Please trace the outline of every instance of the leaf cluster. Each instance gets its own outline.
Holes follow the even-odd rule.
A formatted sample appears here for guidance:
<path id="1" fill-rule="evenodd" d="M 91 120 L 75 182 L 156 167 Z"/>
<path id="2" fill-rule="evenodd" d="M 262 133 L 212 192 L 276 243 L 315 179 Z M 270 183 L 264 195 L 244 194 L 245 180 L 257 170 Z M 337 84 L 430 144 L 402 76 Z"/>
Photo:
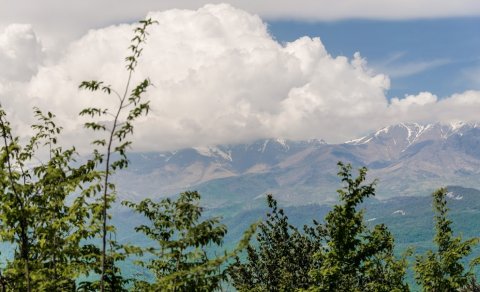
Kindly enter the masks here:
<path id="1" fill-rule="evenodd" d="M 397 259 L 394 255 L 394 238 L 384 225 L 377 225 L 372 229 L 367 228 L 364 222 L 363 211 L 356 208 L 365 199 L 375 194 L 375 182 L 365 185 L 366 168 L 361 168 L 357 177 L 353 178 L 350 165 L 339 164 L 339 176 L 344 184 L 343 188 L 338 191 L 340 201 L 326 216 L 324 225 L 314 221 L 313 227 L 304 226 L 303 233 L 288 223 L 288 218 L 282 209 L 278 209 L 277 203 L 271 196 L 267 196 L 267 202 L 270 209 L 266 221 L 260 224 L 257 236 L 257 245 L 250 245 L 247 249 L 246 260 L 242 261 L 238 258 L 229 269 L 234 286 L 241 291 L 293 291 L 297 290 L 310 291 L 407 291 L 408 287 L 404 282 L 406 270 L 406 258 Z"/>
<path id="2" fill-rule="evenodd" d="M 138 226 L 135 230 L 144 234 L 156 242 L 158 246 L 147 248 L 143 251 L 150 255 L 151 259 L 147 261 L 139 261 L 138 264 L 148 269 L 154 274 L 155 282 L 137 281 L 135 285 L 136 289 L 142 291 L 150 291 L 154 290 L 163 291 L 212 291 L 220 288 L 222 281 L 226 280 L 226 273 L 220 266 L 232 256 L 226 253 L 222 256 L 218 256 L 211 259 L 208 254 L 207 249 L 212 246 L 221 246 L 223 239 L 227 232 L 226 226 L 220 223 L 220 217 L 201 219 L 203 208 L 199 206 L 200 195 L 196 191 L 180 193 L 178 200 L 164 199 L 157 203 L 149 199 L 144 200 L 137 204 L 130 202 L 124 202 L 124 204 L 149 219 L 151 224 Z"/>
<path id="3" fill-rule="evenodd" d="M 229 274 L 235 287 L 240 291 L 291 291 L 297 288 L 307 288 L 313 283 L 308 273 L 316 265 L 312 255 L 321 248 L 324 231 L 322 226 L 316 221 L 314 227 L 304 226 L 303 233 L 289 223 L 283 209 L 279 209 L 272 195 L 267 195 L 267 203 L 270 210 L 265 221 L 259 224 L 256 239 L 257 245 L 250 244 L 246 249 L 247 257 L 243 263 L 238 256 L 229 268 Z"/>
<path id="4" fill-rule="evenodd" d="M 437 251 L 428 251 L 426 254 L 417 256 L 414 268 L 416 273 L 415 277 L 418 284 L 421 285 L 424 291 L 456 291 L 462 288 L 474 285 L 474 280 L 472 271 L 466 270 L 463 265 L 462 260 L 472 252 L 472 248 L 478 243 L 479 239 L 475 238 L 464 241 L 460 236 L 453 236 L 453 232 L 451 227 L 452 221 L 447 217 L 448 213 L 448 209 L 446 199 L 447 189 L 441 188 L 433 193 L 433 207 L 435 214 L 435 223 L 436 233 L 434 241 L 437 247 Z"/>
<path id="5" fill-rule="evenodd" d="M 0 125 L 3 144 L 0 150 L 0 188 L 2 195 L 0 199 L 0 240 L 11 244 L 16 249 L 13 258 L 7 262 L 1 279 L 9 289 L 30 291 L 39 290 L 59 291 L 75 286 L 75 280 L 82 274 L 88 273 L 81 242 L 94 236 L 84 223 L 90 215 L 89 207 L 86 200 L 91 194 L 82 187 L 99 177 L 90 164 L 78 164 L 76 160 L 77 154 L 74 148 L 64 149 L 58 145 L 58 136 L 61 132 L 61 127 L 57 127 L 54 120 L 55 116 L 49 112 L 45 114 L 37 108 L 33 110 L 39 123 L 32 125 L 35 133 L 23 146 L 18 137 L 14 136 L 4 110 L 0 108 Z M 44 163 L 36 156 L 38 149 L 48 149 L 44 154 L 48 157 Z"/>

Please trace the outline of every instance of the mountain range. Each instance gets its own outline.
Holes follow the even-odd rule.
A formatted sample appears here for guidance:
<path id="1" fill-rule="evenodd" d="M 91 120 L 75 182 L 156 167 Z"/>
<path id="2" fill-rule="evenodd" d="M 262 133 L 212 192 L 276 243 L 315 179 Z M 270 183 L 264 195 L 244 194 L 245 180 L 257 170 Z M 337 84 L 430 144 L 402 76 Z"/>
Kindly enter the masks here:
<path id="1" fill-rule="evenodd" d="M 266 193 L 273 193 L 279 201 L 289 205 L 305 205 L 311 203 L 326 203 L 334 201 L 336 197 L 336 190 L 341 186 L 336 174 L 338 161 L 350 163 L 355 167 L 365 166 L 369 169 L 368 176 L 369 180 L 378 179 L 377 188 L 377 198 L 384 199 L 393 197 L 427 195 L 440 186 L 451 185 L 480 188 L 480 123 L 460 123 L 446 124 L 428 124 L 406 123 L 389 126 L 361 138 L 338 144 L 329 144 L 322 140 L 294 141 L 282 139 L 265 139 L 246 144 L 224 145 L 190 148 L 176 151 L 149 153 L 134 153 L 129 156 L 131 163 L 127 171 L 120 172 L 117 178 L 119 189 L 123 189 L 122 197 L 135 198 L 168 196 L 186 190 L 200 190 L 207 206 L 218 207 L 240 204 L 247 206 L 253 204 Z"/>
<path id="2" fill-rule="evenodd" d="M 304 224 L 310 225 L 314 219 L 321 223 L 337 198 L 336 190 L 342 186 L 337 174 L 337 161 L 353 164 L 354 169 L 365 165 L 368 169 L 368 181 L 378 180 L 376 196 L 367 200 L 361 205 L 367 225 L 385 224 L 395 237 L 396 251 L 400 253 L 412 247 L 420 254 L 433 247 L 434 225 L 430 194 L 438 187 L 449 186 L 447 198 L 450 218 L 456 235 L 461 234 L 465 240 L 479 235 L 480 227 L 480 124 L 471 123 L 429 124 L 403 123 L 386 127 L 357 139 L 338 144 L 329 144 L 322 140 L 294 141 L 282 139 L 265 139 L 243 144 L 199 147 L 166 152 L 134 153 L 129 154 L 130 167 L 116 174 L 120 199 L 137 200 L 147 197 L 158 198 L 173 195 L 185 190 L 198 190 L 202 195 L 201 205 L 205 207 L 204 217 L 222 216 L 222 222 L 228 226 L 228 233 L 225 238 L 224 249 L 232 249 L 249 225 L 265 217 L 267 210 L 264 195 L 271 192 L 288 215 L 290 224 L 300 227 Z M 116 208 L 113 220 L 118 228 L 118 239 L 124 242 L 148 245 L 149 241 L 133 231 L 135 226 L 148 223 L 144 218 L 125 208 Z M 410 273 L 407 279 L 412 287 L 416 287 Z M 130 265 L 127 270 L 136 271 L 136 267 Z M 480 248 L 475 248 L 474 254 L 478 255 Z"/>

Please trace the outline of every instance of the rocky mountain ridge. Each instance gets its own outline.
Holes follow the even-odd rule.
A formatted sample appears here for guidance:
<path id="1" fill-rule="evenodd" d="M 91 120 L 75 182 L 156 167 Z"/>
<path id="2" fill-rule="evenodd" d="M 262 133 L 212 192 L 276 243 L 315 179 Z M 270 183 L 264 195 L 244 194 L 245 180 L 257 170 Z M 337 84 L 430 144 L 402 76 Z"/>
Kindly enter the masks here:
<path id="1" fill-rule="evenodd" d="M 370 178 L 378 178 L 378 196 L 384 198 L 400 196 L 425 195 L 435 188 L 447 184 L 453 184 L 479 188 L 480 176 L 480 125 L 475 123 L 429 124 L 403 123 L 381 129 L 364 137 L 339 144 L 329 144 L 321 140 L 293 141 L 282 139 L 266 139 L 247 144 L 225 145 L 192 148 L 169 152 L 157 153 L 135 153 L 130 156 L 132 163 L 129 170 L 120 174 L 119 182 L 128 181 L 123 188 L 127 190 L 126 197 L 142 197 L 150 195 L 169 195 L 188 189 L 198 189 L 211 199 L 211 204 L 225 204 L 229 202 L 239 202 L 251 200 L 267 192 L 275 193 L 280 199 L 293 204 L 304 204 L 310 202 L 322 202 L 335 199 L 335 190 L 340 186 L 336 176 L 336 162 L 341 161 L 352 163 L 355 167 L 368 166 Z"/>

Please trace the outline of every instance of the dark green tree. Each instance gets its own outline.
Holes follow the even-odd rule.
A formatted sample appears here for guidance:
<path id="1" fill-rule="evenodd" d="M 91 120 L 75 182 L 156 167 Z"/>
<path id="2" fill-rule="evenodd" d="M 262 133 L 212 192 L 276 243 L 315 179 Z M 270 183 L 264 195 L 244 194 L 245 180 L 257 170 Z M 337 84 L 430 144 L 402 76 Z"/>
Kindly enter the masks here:
<path id="1" fill-rule="evenodd" d="M 454 236 L 451 226 L 452 222 L 447 216 L 448 212 L 446 197 L 447 189 L 441 188 L 433 193 L 433 208 L 435 215 L 435 222 L 436 234 L 434 240 L 437 250 L 435 251 L 429 251 L 423 255 L 417 256 L 414 268 L 416 281 L 422 287 L 423 291 L 457 291 L 463 288 L 472 287 L 476 287 L 472 272 L 465 269 L 461 261 L 472 252 L 472 248 L 479 242 L 477 238 L 470 239 L 465 241 L 459 236 Z"/>
<path id="2" fill-rule="evenodd" d="M 271 212 L 267 216 L 267 220 L 261 223 L 257 238 L 258 246 L 250 245 L 247 250 L 247 259 L 243 262 L 238 259 L 230 268 L 230 274 L 235 287 L 242 291 L 291 291 L 298 290 L 321 291 L 407 291 L 408 287 L 404 282 L 407 264 L 405 256 L 398 260 L 394 255 L 394 238 L 384 225 L 378 225 L 371 229 L 366 226 L 363 217 L 363 210 L 356 209 L 363 200 L 375 194 L 374 183 L 364 184 L 367 168 L 360 168 L 358 177 L 352 178 L 351 166 L 339 163 L 339 175 L 345 185 L 343 189 L 338 190 L 340 201 L 326 216 L 324 225 L 314 221 L 314 227 L 304 227 L 303 233 L 288 223 L 288 218 L 271 197 L 267 197 Z"/>
<path id="3" fill-rule="evenodd" d="M 312 283 L 308 273 L 314 266 L 313 254 L 321 249 L 322 240 L 324 231 L 321 225 L 316 222 L 313 228 L 305 226 L 303 233 L 289 223 L 283 209 L 278 209 L 277 203 L 271 195 L 267 195 L 267 203 L 270 210 L 265 221 L 260 223 L 256 237 L 257 244 L 250 244 L 247 248 L 247 257 L 245 261 L 241 261 L 239 256 L 229 268 L 229 275 L 235 288 L 240 291 L 292 291 L 299 288 L 308 288 Z"/>
<path id="4" fill-rule="evenodd" d="M 227 227 L 219 222 L 221 218 L 217 217 L 201 220 L 203 208 L 199 206 L 200 196 L 196 191 L 181 193 L 177 200 L 164 199 L 157 203 L 149 199 L 144 200 L 137 204 L 129 202 L 123 202 L 135 211 L 143 215 L 150 221 L 150 225 L 143 225 L 136 227 L 136 231 L 144 234 L 156 242 L 157 246 L 151 247 L 144 250 L 151 259 L 138 261 L 138 264 L 150 270 L 154 277 L 154 282 L 136 281 L 134 290 L 139 291 L 213 291 L 221 288 L 222 281 L 226 280 L 226 271 L 222 266 L 240 250 L 245 247 L 253 231 L 254 226 L 248 230 L 236 249 L 232 252 L 210 258 L 207 252 L 207 248 L 215 246 L 219 248 L 227 231 Z"/>
<path id="5" fill-rule="evenodd" d="M 319 267 L 312 269 L 310 274 L 314 283 L 308 291 L 407 291 L 408 287 L 404 282 L 406 267 L 405 259 L 398 260 L 393 256 L 394 244 L 394 238 L 384 225 L 377 225 L 371 230 L 365 224 L 362 210 L 358 210 L 358 205 L 368 198 L 375 195 L 375 182 L 368 184 L 364 183 L 366 176 L 367 168 L 360 168 L 358 177 L 353 178 L 351 173 L 352 167 L 339 162 L 339 176 L 344 184 L 343 188 L 338 190 L 340 203 L 334 206 L 325 219 L 325 240 L 324 248 L 315 254 L 315 258 Z"/>
<path id="6" fill-rule="evenodd" d="M 472 277 L 466 285 L 459 289 L 457 290 L 460 292 L 480 292 L 480 285 L 477 281 L 475 277 Z"/>

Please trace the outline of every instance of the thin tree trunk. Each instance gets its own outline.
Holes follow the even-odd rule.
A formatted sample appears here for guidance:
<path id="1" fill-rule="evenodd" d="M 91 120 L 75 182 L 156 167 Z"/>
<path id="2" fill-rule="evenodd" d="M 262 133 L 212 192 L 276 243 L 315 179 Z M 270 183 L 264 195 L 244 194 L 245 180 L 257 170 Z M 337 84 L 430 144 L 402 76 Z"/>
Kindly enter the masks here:
<path id="1" fill-rule="evenodd" d="M 108 202 L 107 204 L 109 182 L 110 168 L 110 161 L 114 136 L 118 125 L 118 120 L 120 116 L 121 112 L 124 107 L 124 103 L 126 99 L 130 84 L 132 76 L 132 71 L 130 71 L 124 93 L 122 98 L 120 98 L 120 103 L 116 114 L 114 120 L 110 134 L 107 150 L 107 154 L 105 170 L 104 192 L 103 195 L 103 212 L 102 233 L 102 258 L 101 277 L 100 288 L 101 292 L 105 292 L 104 278 L 106 274 L 106 250 L 107 228 L 107 212 Z"/>
<path id="2" fill-rule="evenodd" d="M 29 244 L 28 240 L 26 224 L 22 220 L 21 229 L 21 256 L 24 262 L 25 276 L 27 292 L 31 292 L 30 267 L 29 269 Z"/>

